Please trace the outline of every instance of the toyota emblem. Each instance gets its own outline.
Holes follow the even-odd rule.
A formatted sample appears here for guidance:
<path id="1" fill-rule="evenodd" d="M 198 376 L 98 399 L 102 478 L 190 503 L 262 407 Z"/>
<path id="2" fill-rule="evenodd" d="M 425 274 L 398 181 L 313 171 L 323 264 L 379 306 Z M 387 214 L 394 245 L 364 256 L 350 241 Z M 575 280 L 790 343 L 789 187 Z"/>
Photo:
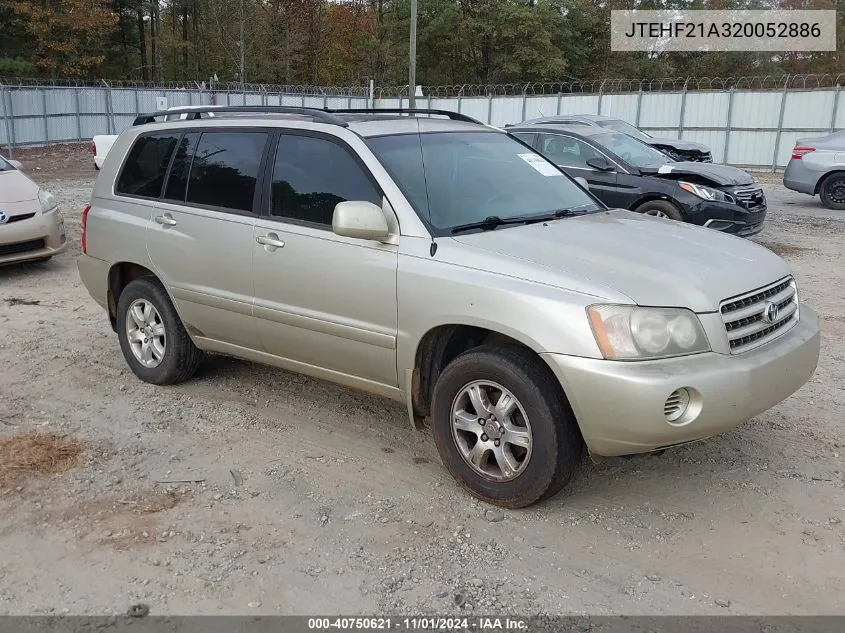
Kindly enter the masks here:
<path id="1" fill-rule="evenodd" d="M 779 307 L 776 303 L 770 302 L 766 302 L 763 313 L 763 320 L 768 323 L 774 323 L 777 319 L 779 312 Z"/>

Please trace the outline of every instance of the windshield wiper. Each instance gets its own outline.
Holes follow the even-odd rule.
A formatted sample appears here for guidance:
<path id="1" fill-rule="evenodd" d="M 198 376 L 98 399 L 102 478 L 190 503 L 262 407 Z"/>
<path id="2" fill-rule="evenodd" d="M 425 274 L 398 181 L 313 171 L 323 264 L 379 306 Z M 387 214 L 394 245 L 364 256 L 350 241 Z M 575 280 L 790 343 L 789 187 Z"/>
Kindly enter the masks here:
<path id="1" fill-rule="evenodd" d="M 479 229 L 487 231 L 504 225 L 525 224 L 537 223 L 562 218 L 577 216 L 591 211 L 594 205 L 588 203 L 569 208 L 557 210 L 546 214 L 525 216 L 519 216 L 508 218 L 502 218 L 498 216 L 489 216 L 483 220 L 456 226 L 451 229 L 451 233 L 454 234 L 470 230 Z"/>
<path id="2" fill-rule="evenodd" d="M 594 206 L 590 203 L 557 210 L 544 215 L 531 217 L 526 219 L 526 222 L 539 222 L 562 218 L 578 216 L 592 211 Z"/>
<path id="3" fill-rule="evenodd" d="M 487 230 L 493 230 L 499 226 L 511 224 L 522 224 L 530 221 L 524 217 L 517 217 L 504 219 L 498 216 L 489 216 L 483 220 L 455 226 L 451 230 L 452 234 L 476 229 Z"/>

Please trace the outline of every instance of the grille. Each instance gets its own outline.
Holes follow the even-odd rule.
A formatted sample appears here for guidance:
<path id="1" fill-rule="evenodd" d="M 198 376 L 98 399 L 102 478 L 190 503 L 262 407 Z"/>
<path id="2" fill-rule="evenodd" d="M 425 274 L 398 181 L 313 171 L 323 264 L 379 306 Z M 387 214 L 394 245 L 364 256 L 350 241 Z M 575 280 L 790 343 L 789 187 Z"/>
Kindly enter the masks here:
<path id="1" fill-rule="evenodd" d="M 29 219 L 34 217 L 36 213 L 30 213 L 28 214 L 24 214 L 20 215 L 12 216 L 8 218 L 7 223 L 8 224 L 15 222 Z"/>
<path id="2" fill-rule="evenodd" d="M 37 239 L 39 240 L 34 240 L 12 244 L 0 245 L 0 256 L 11 255 L 18 254 L 34 250 L 44 249 L 45 243 L 43 239 Z"/>
<path id="3" fill-rule="evenodd" d="M 751 188 L 747 189 L 739 189 L 734 191 L 733 194 L 742 206 L 751 210 L 758 209 L 762 209 L 766 207 L 766 202 L 765 195 L 761 188 Z"/>
<path id="4" fill-rule="evenodd" d="M 720 312 L 725 328 L 732 354 L 742 353 L 760 346 L 780 336 L 793 326 L 798 318 L 798 309 L 796 287 L 793 279 L 789 277 L 776 283 L 750 293 L 726 300 L 720 305 Z"/>

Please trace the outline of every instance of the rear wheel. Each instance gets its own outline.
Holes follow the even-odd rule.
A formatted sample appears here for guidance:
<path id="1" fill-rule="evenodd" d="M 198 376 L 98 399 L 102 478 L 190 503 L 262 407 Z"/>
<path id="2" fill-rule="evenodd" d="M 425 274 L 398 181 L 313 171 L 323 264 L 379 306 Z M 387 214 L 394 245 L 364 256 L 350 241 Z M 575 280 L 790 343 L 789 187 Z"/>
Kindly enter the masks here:
<path id="1" fill-rule="evenodd" d="M 829 175 L 822 181 L 819 191 L 821 200 L 824 206 L 830 209 L 837 210 L 845 210 L 845 172 L 838 172 Z"/>
<path id="2" fill-rule="evenodd" d="M 678 221 L 683 221 L 683 217 L 679 209 L 675 205 L 668 201 L 664 200 L 650 200 L 636 207 L 635 212 L 653 216 L 672 219 Z"/>
<path id="3" fill-rule="evenodd" d="M 436 445 L 445 466 L 457 481 L 474 496 L 496 505 L 512 508 L 525 507 L 559 492 L 571 478 L 581 458 L 583 444 L 578 427 L 555 377 L 542 360 L 528 350 L 516 347 L 483 346 L 464 353 L 447 366 L 436 383 L 433 399 L 432 416 Z"/>
<path id="4" fill-rule="evenodd" d="M 120 295 L 117 308 L 117 331 L 122 352 L 133 373 L 146 382 L 160 385 L 173 384 L 185 381 L 194 375 L 201 361 L 202 353 L 192 342 L 162 285 L 153 277 L 143 277 L 129 283 Z"/>

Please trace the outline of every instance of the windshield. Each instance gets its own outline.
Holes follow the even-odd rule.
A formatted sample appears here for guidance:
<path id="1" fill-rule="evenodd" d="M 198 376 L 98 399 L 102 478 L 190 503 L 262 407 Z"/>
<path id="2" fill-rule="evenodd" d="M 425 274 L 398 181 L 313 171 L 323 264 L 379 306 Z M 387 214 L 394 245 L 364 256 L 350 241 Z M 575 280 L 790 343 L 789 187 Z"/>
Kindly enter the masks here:
<path id="1" fill-rule="evenodd" d="M 617 155 L 630 165 L 640 168 L 675 162 L 665 154 L 640 141 L 622 133 L 615 132 L 598 134 L 592 137 L 593 140 Z"/>
<path id="2" fill-rule="evenodd" d="M 10 171 L 14 169 L 11 164 L 9 164 L 1 155 L 0 157 L 0 172 L 6 171 Z"/>
<path id="3" fill-rule="evenodd" d="M 600 126 L 607 128 L 632 136 L 641 140 L 651 138 L 651 137 L 634 126 L 622 120 L 612 119 L 613 120 L 600 121 Z"/>
<path id="4" fill-rule="evenodd" d="M 567 209 L 589 212 L 603 209 L 593 198 L 556 167 L 538 154 L 505 134 L 490 132 L 431 132 L 370 138 L 368 142 L 376 155 L 397 182 L 419 215 L 428 222 L 436 235 L 448 235 L 453 228 L 495 217 L 505 221 L 515 218 L 547 215 Z"/>

